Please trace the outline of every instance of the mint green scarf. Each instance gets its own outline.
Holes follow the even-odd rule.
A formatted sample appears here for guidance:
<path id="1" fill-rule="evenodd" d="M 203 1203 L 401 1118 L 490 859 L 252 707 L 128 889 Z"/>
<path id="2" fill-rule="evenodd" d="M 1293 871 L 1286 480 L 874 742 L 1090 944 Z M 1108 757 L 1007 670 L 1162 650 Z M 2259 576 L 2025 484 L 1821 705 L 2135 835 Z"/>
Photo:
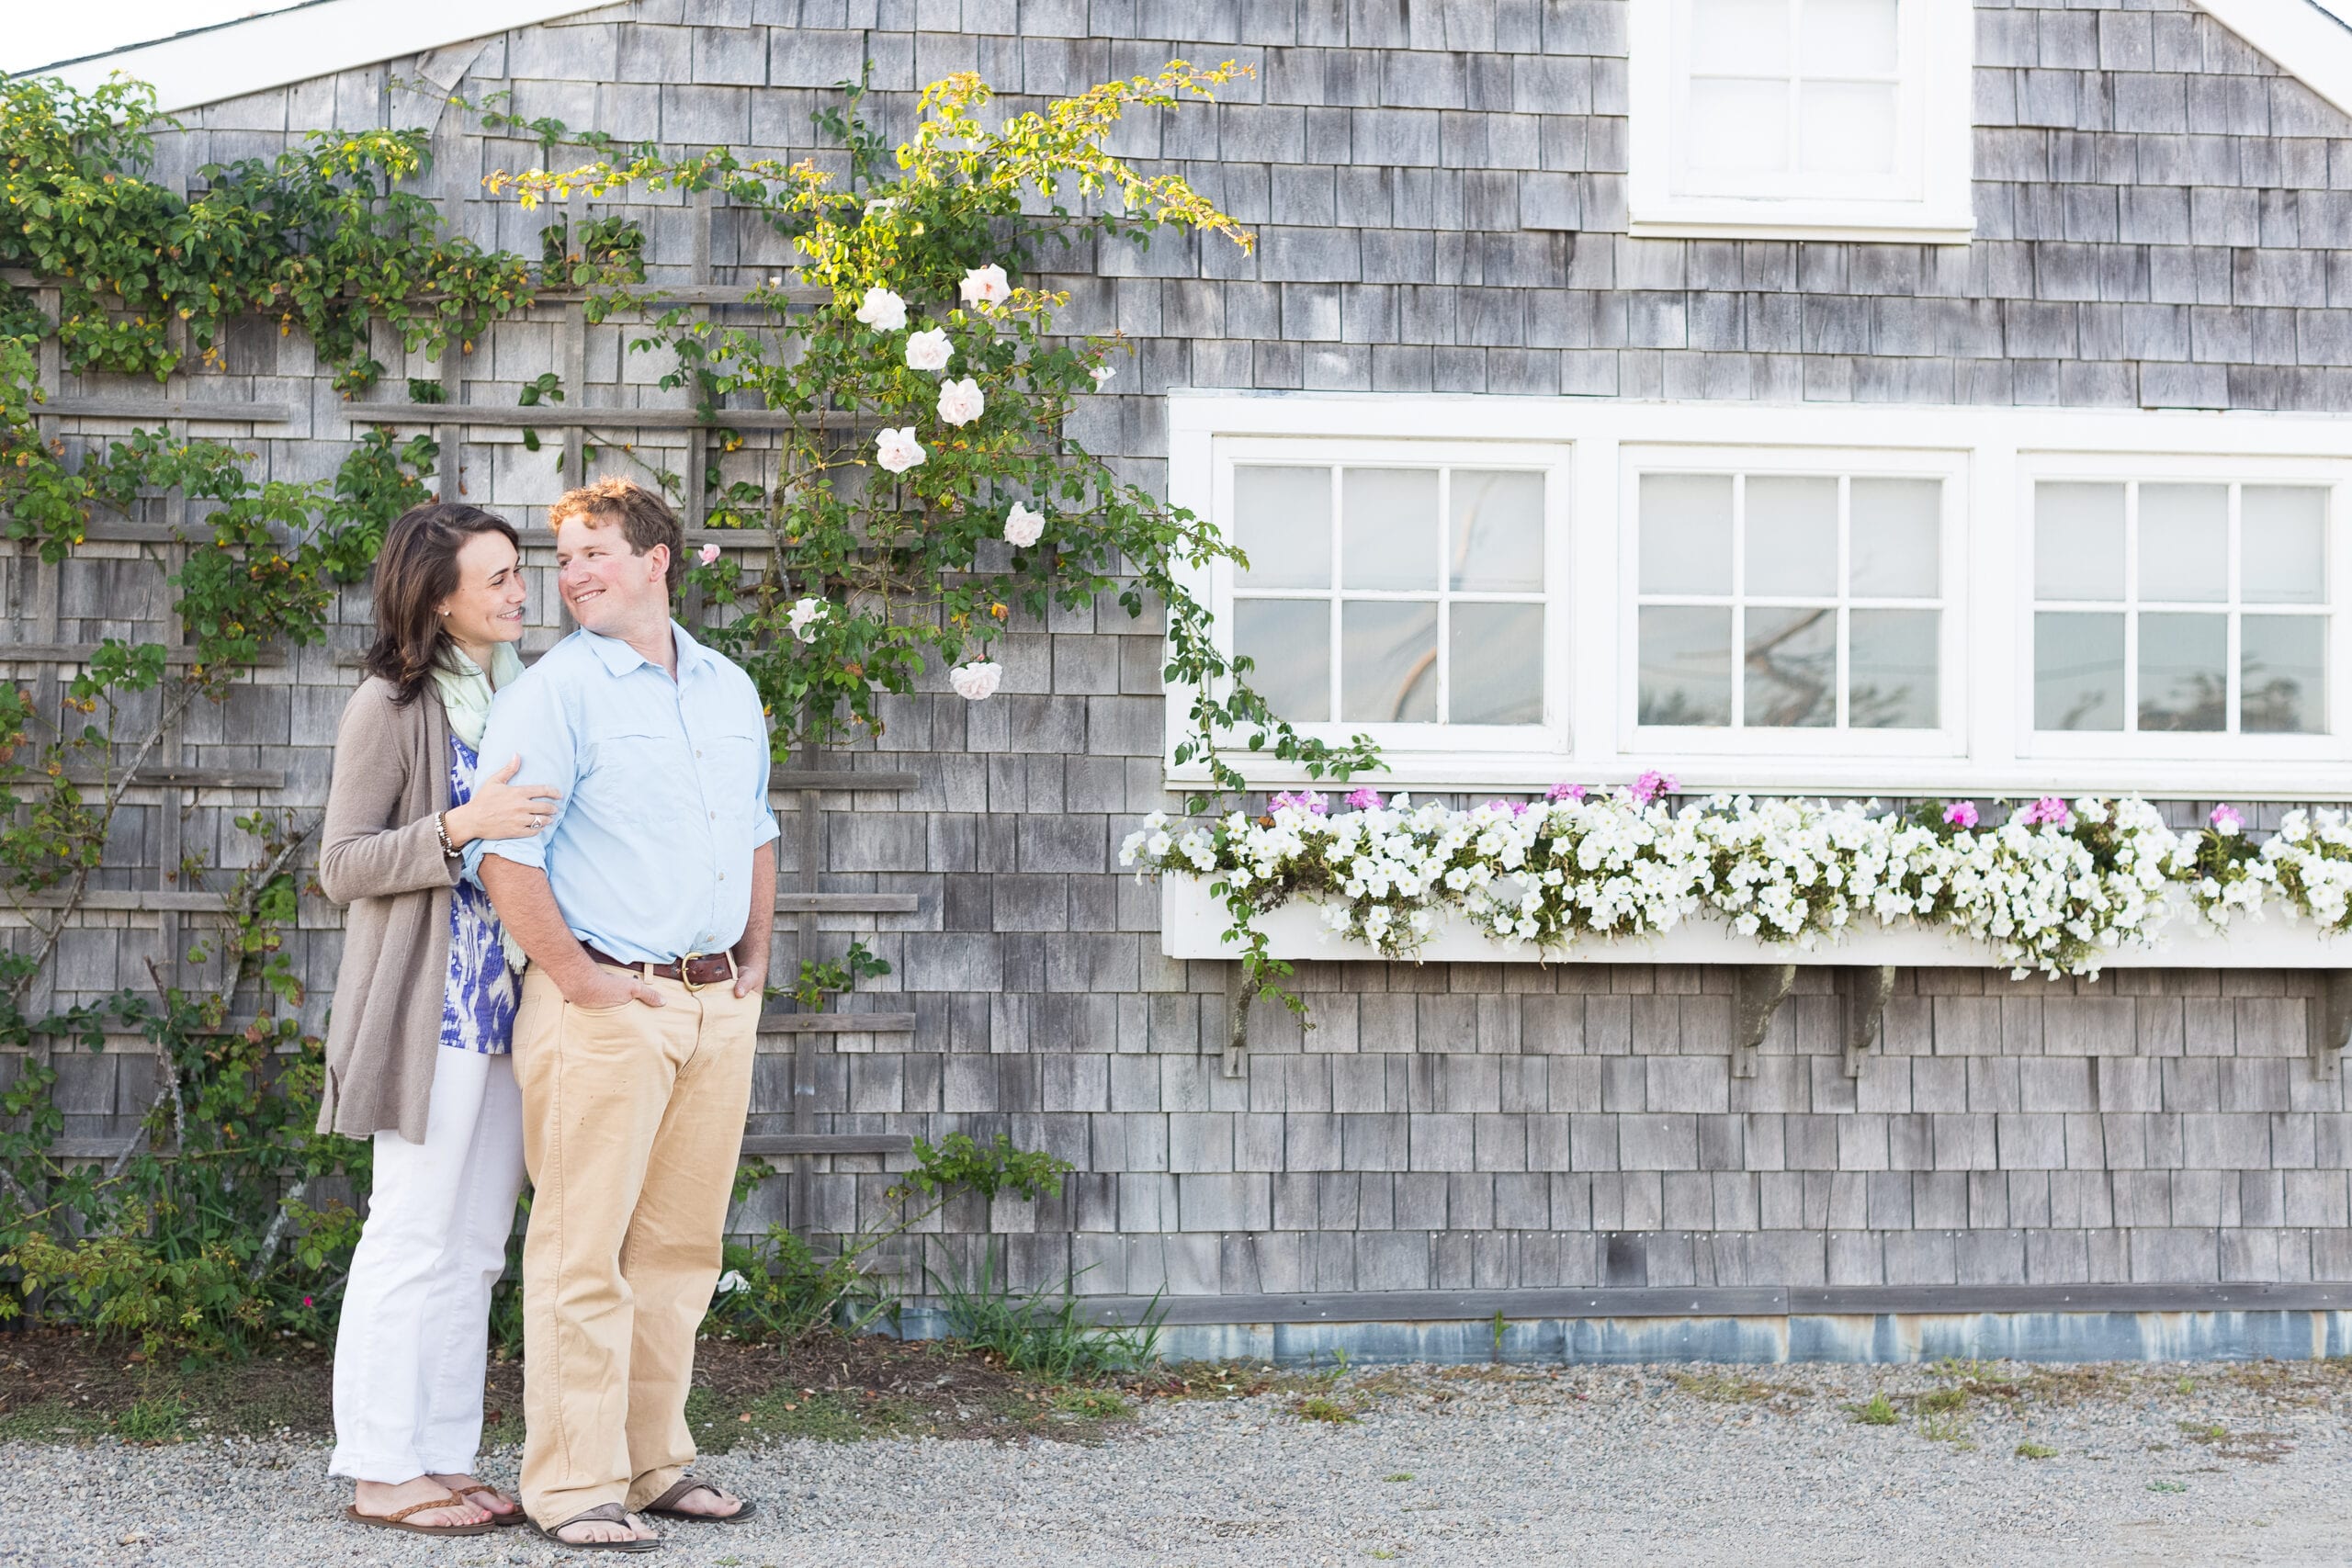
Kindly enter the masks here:
<path id="1" fill-rule="evenodd" d="M 505 687 L 523 672 L 524 666 L 514 643 L 495 644 L 487 675 L 452 641 L 430 672 L 448 719 L 449 728 L 470 749 L 479 748 L 495 691 Z"/>

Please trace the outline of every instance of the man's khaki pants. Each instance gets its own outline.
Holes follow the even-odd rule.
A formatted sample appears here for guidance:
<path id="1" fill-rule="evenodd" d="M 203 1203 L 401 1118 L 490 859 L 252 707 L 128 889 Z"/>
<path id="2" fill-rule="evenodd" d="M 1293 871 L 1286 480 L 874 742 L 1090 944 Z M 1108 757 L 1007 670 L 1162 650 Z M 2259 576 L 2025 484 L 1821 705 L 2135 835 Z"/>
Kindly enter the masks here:
<path id="1" fill-rule="evenodd" d="M 525 1160 L 535 1189 L 524 1255 L 526 1439 L 521 1485 L 524 1510 L 549 1529 L 606 1502 L 638 1508 L 667 1489 L 696 1454 L 684 1415 L 696 1336 L 721 1268 L 721 1235 L 738 1164 L 753 1065 L 760 994 L 736 998 L 731 981 L 690 991 L 680 981 L 650 980 L 667 1005 L 589 1010 L 569 1004 L 540 969 L 527 971 L 513 1039 L 523 1108 Z"/>

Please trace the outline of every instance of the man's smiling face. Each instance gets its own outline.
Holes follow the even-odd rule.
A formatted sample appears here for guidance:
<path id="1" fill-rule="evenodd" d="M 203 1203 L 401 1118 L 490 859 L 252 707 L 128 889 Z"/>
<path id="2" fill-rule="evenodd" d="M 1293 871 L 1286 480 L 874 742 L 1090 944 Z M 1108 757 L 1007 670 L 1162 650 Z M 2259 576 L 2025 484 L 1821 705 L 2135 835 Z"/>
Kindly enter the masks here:
<path id="1" fill-rule="evenodd" d="M 600 634 L 625 637 L 647 620 L 667 618 L 666 553 L 635 554 L 620 524 L 575 513 L 562 519 L 556 530 L 560 591 L 565 604 L 580 626 Z"/>

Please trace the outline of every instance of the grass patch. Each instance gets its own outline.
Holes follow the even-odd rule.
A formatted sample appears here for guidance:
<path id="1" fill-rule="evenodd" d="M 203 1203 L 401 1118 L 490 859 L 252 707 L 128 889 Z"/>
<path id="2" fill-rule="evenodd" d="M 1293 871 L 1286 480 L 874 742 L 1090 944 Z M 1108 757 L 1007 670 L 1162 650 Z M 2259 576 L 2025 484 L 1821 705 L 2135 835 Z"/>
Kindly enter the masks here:
<path id="1" fill-rule="evenodd" d="M 1855 1423 L 1868 1426 L 1883 1427 L 1898 1425 L 1901 1416 L 1883 1392 L 1877 1392 L 1865 1404 L 1848 1405 L 1849 1413 Z"/>
<path id="2" fill-rule="evenodd" d="M 147 1444 L 177 1443 L 194 1435 L 189 1426 L 191 1412 L 182 1398 L 176 1393 L 160 1397 L 142 1397 L 115 1417 L 115 1430 L 125 1441 Z"/>
<path id="3" fill-rule="evenodd" d="M 1016 1295 L 1000 1273 L 1001 1254 L 992 1242 L 986 1247 L 976 1273 L 953 1269 L 944 1275 L 924 1268 L 955 1337 L 1001 1359 L 1012 1370 L 1061 1382 L 1137 1371 L 1158 1361 L 1160 1312 L 1156 1307 L 1134 1326 L 1098 1326 L 1081 1321 L 1072 1281 L 1066 1279 L 1058 1293 L 1044 1290 Z"/>
<path id="4" fill-rule="evenodd" d="M 2179 1422 L 2177 1426 L 2186 1439 L 2209 1448 L 2217 1457 L 2262 1463 L 2274 1463 L 2294 1450 L 2292 1442 L 2283 1434 L 2263 1431 L 2234 1431 L 2221 1423 Z"/>
<path id="5" fill-rule="evenodd" d="M 2055 1448 L 2030 1441 L 2020 1441 L 2013 1450 L 2015 1457 L 2030 1460 L 2045 1460 L 2056 1457 L 2059 1450 Z"/>
<path id="6" fill-rule="evenodd" d="M 1414 1477 L 1411 1472 L 1396 1472 L 1385 1475 L 1381 1479 L 1385 1483 L 1405 1483 L 1412 1481 Z"/>
<path id="7" fill-rule="evenodd" d="M 1915 1401 L 1915 1408 L 1925 1416 L 1948 1415 L 1962 1411 L 1969 1403 L 1970 1391 L 1963 1387 L 1950 1387 L 1931 1391 L 1918 1396 Z"/>
<path id="8" fill-rule="evenodd" d="M 2146 1490 L 2162 1494 L 2186 1494 L 2189 1489 L 2186 1483 L 2165 1480 L 2149 1481 Z"/>
<path id="9" fill-rule="evenodd" d="M 1929 1440 L 1945 1443 L 1956 1449 L 1973 1450 L 1977 1445 L 1965 1416 L 1956 1414 L 1924 1416 L 1918 1426 L 1919 1434 Z"/>
<path id="10" fill-rule="evenodd" d="M 1125 1397 L 1114 1390 L 1096 1388 L 1077 1388 L 1060 1391 L 1052 1397 L 1053 1408 L 1059 1413 L 1099 1421 L 1127 1418 L 1133 1415 L 1133 1408 Z"/>
<path id="11" fill-rule="evenodd" d="M 1740 1404 L 1769 1400 L 1779 1391 L 1772 1385 L 1758 1380 L 1722 1372 L 1697 1373 L 1672 1373 L 1672 1381 L 1682 1393 L 1708 1403 Z"/>
<path id="12" fill-rule="evenodd" d="M 1335 1424 L 1354 1424 L 1358 1419 L 1354 1412 L 1329 1396 L 1317 1394 L 1305 1397 L 1295 1403 L 1294 1411 L 1302 1420 Z"/>

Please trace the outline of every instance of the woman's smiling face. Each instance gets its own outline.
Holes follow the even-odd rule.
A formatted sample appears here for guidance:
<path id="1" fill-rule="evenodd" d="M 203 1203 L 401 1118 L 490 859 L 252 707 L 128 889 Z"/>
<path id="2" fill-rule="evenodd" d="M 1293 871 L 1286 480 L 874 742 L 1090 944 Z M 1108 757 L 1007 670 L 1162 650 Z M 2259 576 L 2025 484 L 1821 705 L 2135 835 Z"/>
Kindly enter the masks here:
<path id="1" fill-rule="evenodd" d="M 456 554 L 459 585 L 436 607 L 447 634 L 463 647 L 477 648 L 521 639 L 527 593 L 514 545 L 503 534 L 492 531 L 472 534 Z"/>

